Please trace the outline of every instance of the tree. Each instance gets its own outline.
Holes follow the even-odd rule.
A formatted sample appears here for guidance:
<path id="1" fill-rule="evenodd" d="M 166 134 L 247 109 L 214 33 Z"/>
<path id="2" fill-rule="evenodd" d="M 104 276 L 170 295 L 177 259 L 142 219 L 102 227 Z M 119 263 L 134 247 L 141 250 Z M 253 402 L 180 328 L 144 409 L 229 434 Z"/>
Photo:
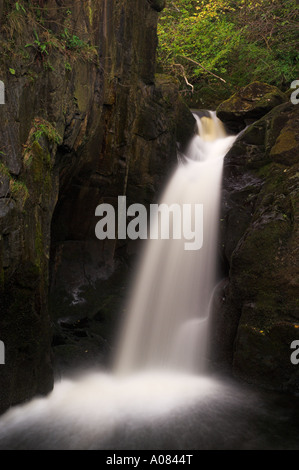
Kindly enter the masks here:
<path id="1" fill-rule="evenodd" d="M 296 49 L 298 18 L 298 6 L 296 0 L 241 0 L 237 1 L 225 0 L 169 0 L 167 8 L 162 13 L 158 27 L 159 44 L 158 53 L 158 63 L 163 70 L 174 74 L 182 78 L 183 86 L 188 88 L 186 80 L 196 88 L 207 85 L 223 87 L 228 93 L 254 80 L 260 80 L 286 89 L 297 76 L 298 70 L 298 56 Z M 222 78 L 222 84 L 218 83 Z"/>

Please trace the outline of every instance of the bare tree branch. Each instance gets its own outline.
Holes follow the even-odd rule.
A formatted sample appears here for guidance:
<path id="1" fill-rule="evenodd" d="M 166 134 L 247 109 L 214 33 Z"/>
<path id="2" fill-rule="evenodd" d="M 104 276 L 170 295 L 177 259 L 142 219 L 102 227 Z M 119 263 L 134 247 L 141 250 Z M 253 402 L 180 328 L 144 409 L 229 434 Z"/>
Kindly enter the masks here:
<path id="1" fill-rule="evenodd" d="M 201 64 L 194 60 L 188 57 L 180 55 L 182 58 L 192 62 L 200 67 L 208 73 L 212 75 L 220 80 L 225 83 L 226 83 L 226 80 L 225 80 L 219 76 L 210 71 L 203 66 Z"/>
<path id="2" fill-rule="evenodd" d="M 191 87 L 192 91 L 191 90 L 192 94 L 194 90 L 194 86 L 190 83 L 189 82 L 186 76 L 185 71 L 185 70 L 182 64 L 173 64 L 173 65 L 181 68 L 184 79 L 187 85 Z"/>

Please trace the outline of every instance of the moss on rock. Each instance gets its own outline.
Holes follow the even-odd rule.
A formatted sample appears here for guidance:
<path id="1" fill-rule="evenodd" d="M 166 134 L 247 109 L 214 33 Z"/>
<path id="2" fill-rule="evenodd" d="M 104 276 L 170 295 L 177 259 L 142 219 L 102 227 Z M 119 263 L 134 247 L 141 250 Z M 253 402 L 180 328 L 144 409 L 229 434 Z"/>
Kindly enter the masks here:
<path id="1" fill-rule="evenodd" d="M 220 303 L 221 312 L 218 316 L 234 323 L 228 329 L 231 343 L 230 350 L 226 345 L 226 355 L 230 357 L 233 373 L 243 380 L 270 388 L 298 392 L 299 388 L 299 376 L 296 369 L 290 362 L 290 345 L 293 340 L 299 339 L 299 307 L 298 302 L 299 280 L 298 236 L 299 208 L 298 173 L 299 167 L 298 154 L 298 144 L 295 132 L 298 128 L 299 108 L 288 102 L 276 106 L 244 131 L 225 158 L 224 169 L 222 219 L 222 244 L 228 266 L 228 284 L 225 290 L 225 302 Z M 219 329 L 225 336 L 225 325 L 219 324 Z"/>
<path id="2" fill-rule="evenodd" d="M 272 109 L 288 100 L 286 95 L 277 88 L 277 87 L 260 82 L 254 82 L 242 88 L 236 93 L 228 99 L 220 104 L 217 109 L 217 115 L 228 127 L 234 130 L 241 130 L 247 125 L 267 114 Z"/>

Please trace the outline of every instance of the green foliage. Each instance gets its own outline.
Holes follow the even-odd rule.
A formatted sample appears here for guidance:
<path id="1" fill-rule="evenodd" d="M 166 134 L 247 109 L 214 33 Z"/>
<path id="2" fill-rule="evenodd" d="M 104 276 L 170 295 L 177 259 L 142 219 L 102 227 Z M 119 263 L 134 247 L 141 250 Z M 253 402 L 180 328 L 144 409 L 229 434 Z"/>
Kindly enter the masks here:
<path id="1" fill-rule="evenodd" d="M 61 36 L 62 38 L 65 42 L 65 47 L 68 49 L 81 49 L 85 47 L 86 45 L 86 43 L 76 35 L 74 34 L 72 35 L 67 28 L 65 28 L 63 33 Z"/>
<path id="2" fill-rule="evenodd" d="M 22 206 L 23 205 L 27 199 L 29 195 L 29 193 L 28 189 L 26 185 L 23 181 L 19 181 L 15 179 L 12 178 L 10 181 L 10 191 L 12 198 L 13 198 L 22 202 Z"/>
<path id="3" fill-rule="evenodd" d="M 16 11 L 23 11 L 21 12 L 26 13 L 26 10 L 22 4 L 18 2 L 17 3 L 16 1 L 15 6 Z"/>
<path id="4" fill-rule="evenodd" d="M 49 122 L 45 120 L 40 118 L 35 118 L 33 126 L 34 126 L 34 130 L 31 136 L 31 140 L 34 142 L 35 141 L 39 141 L 40 138 L 44 136 L 45 137 L 51 142 L 55 143 L 56 144 L 61 144 L 62 140 L 62 138 L 57 131 L 53 125 Z"/>
<path id="5" fill-rule="evenodd" d="M 254 80 L 260 80 L 287 89 L 292 81 L 297 78 L 298 68 L 298 62 L 296 26 L 298 19 L 298 6 L 296 0 L 241 0 L 237 1 L 227 0 L 169 0 L 167 7 L 161 15 L 158 27 L 159 42 L 158 55 L 158 64 L 164 71 L 171 72 L 179 76 L 182 69 L 177 64 L 183 65 L 186 77 L 194 86 L 220 84 L 219 77 L 226 81 L 226 85 L 222 85 L 234 90 Z"/>
<path id="6" fill-rule="evenodd" d="M 23 207 L 29 195 L 28 189 L 25 183 L 14 176 L 12 176 L 7 166 L 2 162 L 0 162 L 0 183 L 3 183 L 3 178 L 7 178 L 9 181 L 9 189 L 8 193 L 9 197 L 15 200 L 20 202 Z"/>
<path id="7" fill-rule="evenodd" d="M 36 50 L 40 56 L 48 55 L 49 54 L 48 50 L 49 42 L 42 42 L 39 38 L 38 34 L 35 29 L 34 32 L 35 40 L 33 44 L 26 44 L 25 47 L 32 47 L 36 49 Z"/>
<path id="8" fill-rule="evenodd" d="M 69 62 L 65 62 L 65 70 L 67 71 L 71 71 L 72 69 L 71 64 Z"/>
<path id="9" fill-rule="evenodd" d="M 50 155 L 45 152 L 42 147 L 39 141 L 43 138 L 47 139 L 49 143 L 60 145 L 62 142 L 62 138 L 55 128 L 51 123 L 44 119 L 40 118 L 35 118 L 32 125 L 27 142 L 24 146 L 23 161 L 25 168 L 30 168 L 34 160 L 34 156 L 38 156 L 42 160 L 51 168 L 51 159 Z"/>
<path id="10" fill-rule="evenodd" d="M 2 176 L 10 178 L 10 173 L 6 165 L 2 162 L 0 162 L 0 177 Z M 0 180 L 1 182 L 3 181 L 1 180 Z"/>
<path id="11" fill-rule="evenodd" d="M 51 8 L 47 6 L 47 2 L 34 0 L 20 0 L 17 2 L 10 0 L 6 0 L 5 19 L 1 27 L 0 46 L 2 50 L 2 59 L 6 59 L 12 55 L 16 60 L 22 59 L 32 62 L 32 58 L 39 62 L 43 63 L 45 69 L 52 70 L 49 60 L 50 54 L 56 51 L 65 56 L 68 63 L 80 59 L 97 62 L 97 49 L 81 37 L 82 31 L 76 30 L 76 22 L 73 16 L 71 7 L 67 8 L 63 5 L 56 7 L 59 12 L 59 19 L 56 20 L 51 13 Z"/>

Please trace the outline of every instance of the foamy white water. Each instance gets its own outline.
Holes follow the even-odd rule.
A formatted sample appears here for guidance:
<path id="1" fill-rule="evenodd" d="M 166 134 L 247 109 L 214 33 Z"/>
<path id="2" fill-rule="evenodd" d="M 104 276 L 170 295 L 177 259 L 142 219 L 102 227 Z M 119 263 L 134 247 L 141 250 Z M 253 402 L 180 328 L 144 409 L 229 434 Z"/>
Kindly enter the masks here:
<path id="1" fill-rule="evenodd" d="M 210 448 L 214 446 L 223 446 L 223 436 L 231 443 L 245 432 L 246 421 L 235 419 L 233 423 L 226 417 L 242 410 L 243 415 L 248 417 L 257 406 L 254 397 L 244 393 L 239 389 L 212 378 L 187 374 L 153 371 L 149 373 L 134 374 L 122 378 L 99 372 L 89 373 L 75 380 L 64 380 L 56 385 L 54 390 L 47 398 L 37 398 L 24 405 L 12 408 L 0 418 L 0 449 L 71 450 L 116 449 L 179 449 Z"/>

